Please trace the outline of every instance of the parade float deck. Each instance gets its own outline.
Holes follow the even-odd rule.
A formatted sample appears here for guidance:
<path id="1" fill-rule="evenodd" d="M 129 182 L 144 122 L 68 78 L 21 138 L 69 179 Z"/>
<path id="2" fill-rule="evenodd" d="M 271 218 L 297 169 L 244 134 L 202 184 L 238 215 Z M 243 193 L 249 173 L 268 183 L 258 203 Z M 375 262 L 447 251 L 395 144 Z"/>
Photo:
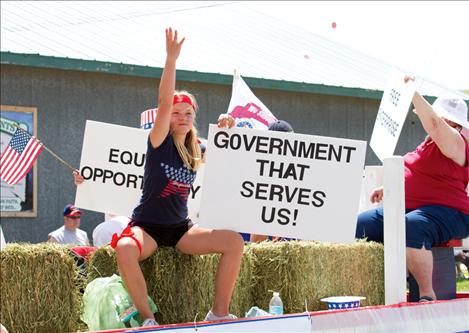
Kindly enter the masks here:
<path id="1" fill-rule="evenodd" d="M 308 312 L 278 316 L 258 317 L 216 322 L 198 322 L 127 329 L 99 331 L 103 333 L 132 332 L 161 332 L 172 331 L 180 333 L 197 332 L 302 332 L 459 332 L 469 332 L 469 294 L 458 294 L 458 298 L 454 300 L 435 301 L 423 303 L 405 303 L 383 306 L 373 306 L 351 309 L 345 309 Z"/>

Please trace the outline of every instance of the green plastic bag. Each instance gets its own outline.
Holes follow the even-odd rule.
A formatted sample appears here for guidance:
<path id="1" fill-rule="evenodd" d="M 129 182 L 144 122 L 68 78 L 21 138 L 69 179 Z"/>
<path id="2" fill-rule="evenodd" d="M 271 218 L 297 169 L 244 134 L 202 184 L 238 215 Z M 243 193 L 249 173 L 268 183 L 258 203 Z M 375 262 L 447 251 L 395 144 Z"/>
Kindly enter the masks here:
<path id="1" fill-rule="evenodd" d="M 87 325 L 90 331 L 110 329 L 126 328 L 125 323 L 121 320 L 120 316 L 133 305 L 131 299 L 126 290 L 120 276 L 114 274 L 110 277 L 96 278 L 87 285 L 83 297 L 84 311 L 81 318 Z M 129 323 L 131 327 L 138 327 L 142 324 L 141 320 L 133 316 Z M 148 296 L 148 302 L 153 313 L 157 312 L 157 308 L 152 299 Z"/>

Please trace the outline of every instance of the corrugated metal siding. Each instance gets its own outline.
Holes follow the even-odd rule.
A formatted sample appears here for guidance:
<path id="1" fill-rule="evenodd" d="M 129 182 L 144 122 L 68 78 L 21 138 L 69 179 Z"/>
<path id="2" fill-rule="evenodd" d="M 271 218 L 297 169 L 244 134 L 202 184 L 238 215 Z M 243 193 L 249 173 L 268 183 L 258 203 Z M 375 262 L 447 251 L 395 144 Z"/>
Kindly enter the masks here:
<path id="1" fill-rule="evenodd" d="M 384 90 L 391 66 L 379 60 L 305 30 L 253 10 L 246 3 L 188 2 L 175 3 L 153 2 L 119 2 L 33 1 L 9 2 L 1 1 L 1 50 L 5 52 L 26 53 L 158 67 L 163 67 L 165 57 L 164 28 L 168 26 L 176 27 L 188 38 L 178 64 L 179 69 L 209 73 L 232 74 L 234 68 L 238 68 L 242 76 L 331 86 Z M 469 95 L 464 95 L 427 80 L 419 90 L 426 95 L 433 96 L 451 93 L 469 99 Z"/>
<path id="2" fill-rule="evenodd" d="M 146 78 L 85 72 L 35 68 L 21 66 L 1 65 L 0 92 L 2 104 L 29 106 L 37 107 L 37 136 L 45 145 L 75 167 L 79 167 L 86 119 L 134 127 L 139 127 L 141 111 L 155 106 L 159 80 Z M 289 92 L 267 89 L 254 89 L 254 93 L 268 106 L 277 117 L 288 120 L 298 133 L 369 140 L 378 110 L 379 100 Z M 38 218 L 2 218 L 2 227 L 8 241 L 40 242 L 47 240 L 47 233 L 63 225 L 62 209 L 65 204 L 74 201 L 75 188 L 70 170 L 51 157 L 47 152 L 43 152 L 38 161 Z M 226 111 L 231 93 L 231 87 L 226 85 L 206 84 L 190 82 L 178 82 L 177 87 L 194 93 L 200 106 L 197 121 L 201 136 L 206 137 L 209 123 L 215 122 L 219 114 Z M 402 154 L 414 148 L 424 136 L 424 132 L 414 114 L 409 114 L 395 154 Z M 103 214 L 86 211 L 82 219 L 81 228 L 87 231 L 90 237 L 94 227 L 103 220 Z M 366 164 L 380 164 L 375 155 L 368 146 Z"/>

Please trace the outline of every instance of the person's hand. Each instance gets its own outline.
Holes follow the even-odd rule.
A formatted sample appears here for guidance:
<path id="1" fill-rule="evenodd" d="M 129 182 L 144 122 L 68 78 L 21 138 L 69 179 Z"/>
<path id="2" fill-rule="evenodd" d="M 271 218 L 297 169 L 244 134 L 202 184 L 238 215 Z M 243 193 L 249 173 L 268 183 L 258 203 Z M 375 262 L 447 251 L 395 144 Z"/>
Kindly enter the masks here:
<path id="1" fill-rule="evenodd" d="M 404 80 L 405 83 L 409 83 L 407 82 L 411 81 L 415 82 L 415 77 L 409 75 L 405 75 Z"/>
<path id="2" fill-rule="evenodd" d="M 182 38 L 179 42 L 178 39 L 178 33 L 175 29 L 173 33 L 172 28 L 168 28 L 164 31 L 166 31 L 166 47 L 167 57 L 171 59 L 176 60 L 179 56 L 182 46 L 182 45 L 186 38 Z"/>
<path id="3" fill-rule="evenodd" d="M 84 178 L 83 177 L 79 172 L 80 171 L 77 170 L 73 171 L 74 178 L 74 182 L 76 186 L 77 186 L 83 183 L 84 182 Z"/>
<path id="4" fill-rule="evenodd" d="M 378 203 L 382 201 L 383 197 L 383 186 L 381 186 L 376 188 L 371 192 L 370 199 L 371 203 Z"/>
<path id="5" fill-rule="evenodd" d="M 218 119 L 218 127 L 221 128 L 222 128 L 226 127 L 231 128 L 235 126 L 235 120 L 231 115 L 227 114 L 220 114 L 220 115 Z"/>

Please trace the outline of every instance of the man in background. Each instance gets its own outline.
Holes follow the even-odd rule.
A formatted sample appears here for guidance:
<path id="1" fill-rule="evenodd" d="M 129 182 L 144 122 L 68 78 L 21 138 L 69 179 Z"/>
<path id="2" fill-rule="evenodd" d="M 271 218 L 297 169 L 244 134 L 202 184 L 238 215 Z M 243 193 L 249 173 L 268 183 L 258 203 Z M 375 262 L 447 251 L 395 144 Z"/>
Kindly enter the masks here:
<path id="1" fill-rule="evenodd" d="M 90 245 L 88 237 L 86 232 L 80 229 L 79 229 L 82 212 L 78 208 L 71 204 L 67 204 L 64 208 L 63 214 L 64 224 L 63 226 L 48 234 L 48 242 L 53 243 L 65 244 L 69 244 L 83 246 L 88 246 Z"/>

